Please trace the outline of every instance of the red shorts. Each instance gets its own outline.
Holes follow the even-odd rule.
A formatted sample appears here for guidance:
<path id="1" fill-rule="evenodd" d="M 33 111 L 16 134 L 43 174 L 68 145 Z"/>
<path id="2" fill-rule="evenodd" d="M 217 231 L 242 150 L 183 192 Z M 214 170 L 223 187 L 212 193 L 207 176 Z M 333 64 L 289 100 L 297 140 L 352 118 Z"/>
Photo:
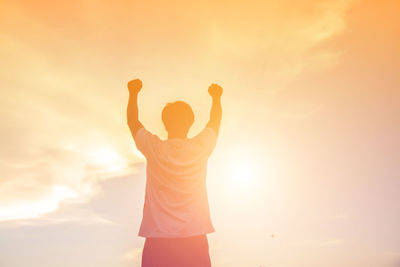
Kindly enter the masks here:
<path id="1" fill-rule="evenodd" d="M 179 238 L 146 238 L 142 256 L 142 267 L 211 267 L 211 262 L 210 262 L 208 241 L 206 235 L 201 235 L 199 236 L 195 236 Z"/>

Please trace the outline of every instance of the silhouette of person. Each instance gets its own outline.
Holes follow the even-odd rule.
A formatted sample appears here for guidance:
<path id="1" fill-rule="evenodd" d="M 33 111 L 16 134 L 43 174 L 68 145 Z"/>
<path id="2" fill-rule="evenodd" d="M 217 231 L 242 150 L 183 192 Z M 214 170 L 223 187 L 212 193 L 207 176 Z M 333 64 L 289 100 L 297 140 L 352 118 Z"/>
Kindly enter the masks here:
<path id="1" fill-rule="evenodd" d="M 211 267 L 207 234 L 215 231 L 211 221 L 206 186 L 207 161 L 216 144 L 222 115 L 221 98 L 223 88 L 214 83 L 207 89 L 212 98 L 212 104 L 209 121 L 204 129 L 196 136 L 192 138 L 187 138 L 187 134 L 194 121 L 194 114 L 190 105 L 182 101 L 178 101 L 166 104 L 162 112 L 162 119 L 169 138 L 164 140 L 146 130 L 138 118 L 137 96 L 142 87 L 142 80 L 136 79 L 128 82 L 129 98 L 127 110 L 127 121 L 138 150 L 142 152 L 146 159 L 146 179 L 145 200 L 143 210 L 143 216 L 138 236 L 146 237 L 142 255 L 142 267 Z"/>

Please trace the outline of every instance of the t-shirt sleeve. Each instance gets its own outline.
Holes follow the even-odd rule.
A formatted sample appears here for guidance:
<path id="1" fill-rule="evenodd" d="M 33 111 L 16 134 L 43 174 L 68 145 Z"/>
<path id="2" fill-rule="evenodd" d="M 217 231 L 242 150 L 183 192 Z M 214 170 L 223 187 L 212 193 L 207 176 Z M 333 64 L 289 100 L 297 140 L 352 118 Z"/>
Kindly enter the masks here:
<path id="1" fill-rule="evenodd" d="M 143 155 L 147 158 L 155 149 L 161 141 L 158 136 L 151 133 L 144 128 L 140 128 L 137 132 L 134 139 L 137 149 L 142 152 Z"/>
<path id="2" fill-rule="evenodd" d="M 217 141 L 217 135 L 215 131 L 210 127 L 207 126 L 196 136 L 192 138 L 193 145 L 197 147 L 198 153 L 207 157 L 209 157 L 213 151 L 216 145 Z"/>

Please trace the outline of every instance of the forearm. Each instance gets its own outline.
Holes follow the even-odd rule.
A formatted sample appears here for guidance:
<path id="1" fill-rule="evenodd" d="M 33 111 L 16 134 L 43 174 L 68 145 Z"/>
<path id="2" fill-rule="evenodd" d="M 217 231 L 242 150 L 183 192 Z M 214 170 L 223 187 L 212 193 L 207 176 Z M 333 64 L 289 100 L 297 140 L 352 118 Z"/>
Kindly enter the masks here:
<path id="1" fill-rule="evenodd" d="M 219 129 L 221 121 L 222 115 L 221 99 L 220 96 L 215 96 L 217 97 L 213 97 L 211 110 L 210 113 L 210 119 L 207 125 L 215 130 L 217 134 L 219 133 Z"/>
<path id="2" fill-rule="evenodd" d="M 221 97 L 213 97 L 211 110 L 210 113 L 210 121 L 215 121 L 220 122 L 222 117 L 222 116 Z"/>
<path id="3" fill-rule="evenodd" d="M 137 94 L 133 93 L 130 93 L 129 96 L 128 104 L 127 109 L 127 121 L 128 125 L 132 126 L 131 125 L 136 123 L 139 122 L 138 117 L 138 107 L 137 98 Z"/>

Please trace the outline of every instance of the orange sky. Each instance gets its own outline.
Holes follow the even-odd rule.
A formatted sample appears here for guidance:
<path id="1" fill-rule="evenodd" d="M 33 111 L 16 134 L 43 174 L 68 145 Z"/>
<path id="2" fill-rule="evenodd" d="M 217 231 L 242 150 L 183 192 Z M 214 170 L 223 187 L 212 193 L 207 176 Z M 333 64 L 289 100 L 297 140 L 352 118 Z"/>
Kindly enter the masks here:
<path id="1" fill-rule="evenodd" d="M 139 99 L 140 117 L 145 127 L 164 138 L 166 134 L 161 121 L 161 110 L 167 101 L 185 100 L 193 107 L 196 118 L 189 135 L 195 135 L 207 122 L 211 103 L 207 91 L 209 84 L 216 82 L 224 87 L 222 127 L 218 145 L 209 163 L 208 189 L 213 221 L 217 232 L 209 236 L 212 259 L 215 267 L 232 266 L 398 266 L 400 259 L 399 157 L 400 43 L 399 3 L 395 1 L 342 0 L 318 1 L 283 0 L 279 1 L 115 1 L 111 3 L 94 1 L 0 1 L 0 45 L 1 67 L 0 118 L 2 122 L 0 136 L 0 265 L 23 266 L 28 262 L 40 266 L 72 266 L 68 254 L 72 251 L 80 261 L 73 266 L 138 266 L 143 240 L 137 236 L 144 194 L 144 161 L 135 148 L 125 121 L 127 94 L 126 81 L 139 76 L 145 85 Z"/>

